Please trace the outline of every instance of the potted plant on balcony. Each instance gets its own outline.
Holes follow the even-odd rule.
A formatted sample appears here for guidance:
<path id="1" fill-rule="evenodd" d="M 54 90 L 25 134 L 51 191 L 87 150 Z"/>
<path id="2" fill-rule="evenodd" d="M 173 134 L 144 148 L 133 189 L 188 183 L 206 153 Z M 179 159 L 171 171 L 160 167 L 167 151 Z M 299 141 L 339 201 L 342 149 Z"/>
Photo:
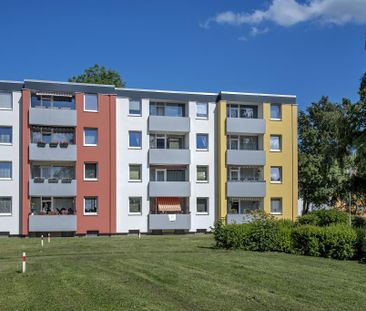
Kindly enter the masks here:
<path id="1" fill-rule="evenodd" d="M 48 183 L 58 183 L 58 179 L 56 178 L 49 178 L 48 181 Z"/>
<path id="2" fill-rule="evenodd" d="M 60 148 L 67 148 L 69 144 L 67 141 L 64 141 L 60 142 Z"/>
<path id="3" fill-rule="evenodd" d="M 59 214 L 55 211 L 52 211 L 48 212 L 48 215 L 57 215 Z"/>
<path id="4" fill-rule="evenodd" d="M 72 178 L 68 177 L 64 177 L 66 178 L 62 178 L 62 183 L 71 183 L 72 182 Z"/>
<path id="5" fill-rule="evenodd" d="M 51 148 L 56 148 L 58 146 L 58 142 L 50 142 L 49 145 Z"/>
<path id="6" fill-rule="evenodd" d="M 34 183 L 43 183 L 44 182 L 44 178 L 42 177 L 35 177 L 34 179 Z"/>
<path id="7" fill-rule="evenodd" d="M 38 141 L 37 143 L 37 147 L 39 147 L 44 148 L 46 144 L 44 141 Z"/>
<path id="8" fill-rule="evenodd" d="M 40 215 L 46 215 L 46 212 L 45 211 L 41 211 L 37 214 Z"/>

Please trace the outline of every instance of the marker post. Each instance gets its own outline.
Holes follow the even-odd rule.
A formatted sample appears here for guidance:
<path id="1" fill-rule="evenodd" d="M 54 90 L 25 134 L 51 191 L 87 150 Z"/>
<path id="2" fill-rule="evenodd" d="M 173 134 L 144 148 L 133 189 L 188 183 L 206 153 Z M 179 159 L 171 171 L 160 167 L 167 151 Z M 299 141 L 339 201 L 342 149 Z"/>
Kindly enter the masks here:
<path id="1" fill-rule="evenodd" d="M 41 245 L 43 248 L 44 244 L 44 238 L 43 240 L 44 236 L 42 234 L 41 236 Z"/>
<path id="2" fill-rule="evenodd" d="M 26 254 L 27 253 L 23 252 L 22 259 L 22 273 L 25 273 L 26 271 Z"/>

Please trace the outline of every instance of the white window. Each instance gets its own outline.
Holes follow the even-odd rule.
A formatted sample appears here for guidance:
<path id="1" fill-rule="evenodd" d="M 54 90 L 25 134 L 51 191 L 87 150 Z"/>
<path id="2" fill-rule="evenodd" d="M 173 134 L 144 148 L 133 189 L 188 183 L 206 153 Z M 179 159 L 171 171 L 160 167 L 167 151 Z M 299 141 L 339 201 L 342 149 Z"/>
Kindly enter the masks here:
<path id="1" fill-rule="evenodd" d="M 167 170 L 165 169 L 156 169 L 155 172 L 155 180 L 158 182 L 162 182 L 167 180 Z"/>
<path id="2" fill-rule="evenodd" d="M 129 197 L 129 214 L 136 214 L 140 215 L 142 210 L 142 198 L 140 197 Z"/>
<path id="3" fill-rule="evenodd" d="M 196 116 L 197 118 L 206 119 L 208 118 L 208 103 L 196 103 Z"/>
<path id="4" fill-rule="evenodd" d="M 84 180 L 97 180 L 98 178 L 98 167 L 97 163 L 84 163 Z"/>
<path id="5" fill-rule="evenodd" d="M 208 150 L 208 134 L 197 134 L 196 139 L 196 148 L 199 150 Z"/>
<path id="6" fill-rule="evenodd" d="M 84 111 L 95 112 L 99 111 L 98 110 L 98 98 L 96 94 L 85 94 L 84 99 Z"/>
<path id="7" fill-rule="evenodd" d="M 141 141 L 141 137 L 142 135 L 141 131 L 129 131 L 129 148 L 131 148 L 140 149 L 142 145 Z"/>
<path id="8" fill-rule="evenodd" d="M 200 182 L 208 182 L 208 166 L 197 166 L 197 181 Z"/>
<path id="9" fill-rule="evenodd" d="M 11 180 L 12 176 L 12 162 L 0 162 L 0 180 Z"/>
<path id="10" fill-rule="evenodd" d="M 238 150 L 239 148 L 239 137 L 237 136 L 230 136 L 229 139 L 229 149 L 232 150 Z"/>
<path id="11" fill-rule="evenodd" d="M 207 214 L 208 212 L 208 198 L 197 198 L 197 214 Z"/>
<path id="12" fill-rule="evenodd" d="M 0 215 L 11 215 L 12 213 L 12 198 L 10 197 L 0 197 Z"/>
<path id="13" fill-rule="evenodd" d="M 84 146 L 97 146 L 98 142 L 98 129 L 86 128 L 88 129 L 84 129 Z"/>
<path id="14" fill-rule="evenodd" d="M 12 108 L 12 95 L 11 93 L 3 92 L 0 91 L 0 110 L 4 109 L 5 110 L 11 110 Z"/>
<path id="15" fill-rule="evenodd" d="M 271 120 L 281 120 L 281 105 L 279 104 L 271 104 L 271 108 L 270 115 Z"/>
<path id="16" fill-rule="evenodd" d="M 231 167 L 229 171 L 230 171 L 229 175 L 230 179 L 228 180 L 233 181 L 239 181 L 240 173 L 240 169 L 236 167 Z"/>
<path id="17" fill-rule="evenodd" d="M 271 182 L 274 183 L 281 183 L 282 181 L 282 167 L 271 167 L 271 174 L 270 172 Z"/>
<path id="18" fill-rule="evenodd" d="M 0 126 L 0 144 L 4 144 L 8 145 L 12 144 L 12 127 L 8 127 Z"/>
<path id="19" fill-rule="evenodd" d="M 136 100 L 130 99 L 129 102 L 129 115 L 136 116 L 141 116 L 141 102 L 140 100 Z"/>
<path id="20" fill-rule="evenodd" d="M 97 215 L 98 213 L 98 198 L 96 197 L 85 197 L 84 200 L 84 215 Z"/>
<path id="21" fill-rule="evenodd" d="M 135 164 L 130 164 L 129 167 L 129 180 L 132 181 L 141 181 L 141 165 Z"/>
<path id="22" fill-rule="evenodd" d="M 281 136 L 279 135 L 271 135 L 270 138 L 270 151 L 281 151 Z"/>
<path id="23" fill-rule="evenodd" d="M 271 198 L 271 202 L 270 211 L 271 214 L 282 214 L 282 199 L 280 198 Z"/>

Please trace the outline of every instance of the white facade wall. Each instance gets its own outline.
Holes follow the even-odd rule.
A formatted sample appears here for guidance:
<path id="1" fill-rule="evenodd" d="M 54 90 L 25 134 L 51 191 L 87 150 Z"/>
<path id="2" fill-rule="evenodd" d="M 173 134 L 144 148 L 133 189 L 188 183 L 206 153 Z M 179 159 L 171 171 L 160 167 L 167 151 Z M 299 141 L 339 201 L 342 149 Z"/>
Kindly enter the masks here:
<path id="1" fill-rule="evenodd" d="M 191 184 L 190 210 L 191 214 L 191 231 L 195 232 L 199 229 L 206 229 L 208 232 L 214 224 L 215 218 L 215 147 L 215 115 L 216 103 L 208 103 L 208 119 L 202 119 L 196 118 L 196 102 L 190 101 L 188 110 L 191 123 L 191 131 L 189 135 L 189 143 L 191 154 L 191 158 L 190 173 L 189 173 Z M 208 144 L 208 151 L 196 151 L 196 134 L 208 134 L 209 141 Z M 197 182 L 197 166 L 208 166 L 208 172 L 209 180 L 207 183 Z M 197 213 L 197 197 L 202 198 L 208 198 L 208 214 L 201 214 Z"/>
<path id="2" fill-rule="evenodd" d="M 20 205 L 19 200 L 20 195 L 19 191 L 20 179 L 20 171 L 19 167 L 20 163 L 20 155 L 19 153 L 20 143 L 19 139 L 20 135 L 20 120 L 21 98 L 21 92 L 12 92 L 12 109 L 10 110 L 0 109 L 0 126 L 12 126 L 12 144 L 8 145 L 0 144 L 0 161 L 8 161 L 12 162 L 12 180 L 0 180 L 0 197 L 12 197 L 12 211 L 11 215 L 0 215 L 0 232 L 8 232 L 12 235 L 18 235 L 20 232 L 20 213 L 19 209 Z"/>

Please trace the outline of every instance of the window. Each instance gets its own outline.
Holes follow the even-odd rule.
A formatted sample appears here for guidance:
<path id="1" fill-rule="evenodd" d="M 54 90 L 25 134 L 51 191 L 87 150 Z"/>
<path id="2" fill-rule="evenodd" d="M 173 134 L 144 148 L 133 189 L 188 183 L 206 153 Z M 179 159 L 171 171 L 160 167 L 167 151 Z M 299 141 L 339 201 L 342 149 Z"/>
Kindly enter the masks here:
<path id="1" fill-rule="evenodd" d="M 130 99 L 129 102 L 129 115 L 140 116 L 141 116 L 141 102 L 140 100 L 136 100 Z"/>
<path id="2" fill-rule="evenodd" d="M 0 197 L 0 215 L 11 215 L 12 213 L 12 198 L 10 197 Z"/>
<path id="3" fill-rule="evenodd" d="M 271 202 L 270 211 L 271 214 L 282 214 L 282 199 L 280 198 L 271 198 Z"/>
<path id="4" fill-rule="evenodd" d="M 0 127 L 0 144 L 12 144 L 12 127 Z"/>
<path id="5" fill-rule="evenodd" d="M 89 128 L 90 129 L 84 129 L 84 146 L 97 146 L 98 142 L 98 131 L 97 129 L 93 129 Z"/>
<path id="6" fill-rule="evenodd" d="M 98 98 L 96 94 L 85 94 L 84 101 L 84 111 L 88 111 L 97 112 L 98 110 Z"/>
<path id="7" fill-rule="evenodd" d="M 98 176 L 98 174 L 97 163 L 84 163 L 84 179 L 87 180 L 97 180 Z"/>
<path id="8" fill-rule="evenodd" d="M 12 109 L 12 93 L 0 92 L 0 109 L 8 109 L 6 110 Z"/>
<path id="9" fill-rule="evenodd" d="M 197 103 L 196 106 L 197 110 L 196 113 L 196 117 L 198 118 L 207 119 L 208 117 L 208 104 L 206 103 Z"/>
<path id="10" fill-rule="evenodd" d="M 256 106 L 241 105 L 233 104 L 228 104 L 227 107 L 227 117 L 230 118 L 257 118 L 258 116 L 258 107 Z"/>
<path id="11" fill-rule="evenodd" d="M 10 162 L 0 162 L 0 180 L 10 180 L 12 177 L 12 163 Z"/>
<path id="12" fill-rule="evenodd" d="M 129 165 L 129 180 L 132 181 L 141 181 L 141 165 Z"/>
<path id="13" fill-rule="evenodd" d="M 207 214 L 208 212 L 208 198 L 197 198 L 197 213 L 203 214 Z"/>
<path id="14" fill-rule="evenodd" d="M 208 166 L 197 166 L 197 181 L 202 182 L 207 182 L 208 180 Z"/>
<path id="15" fill-rule="evenodd" d="M 270 150 L 273 151 L 281 151 L 281 136 L 279 135 L 271 135 L 270 138 Z"/>
<path id="16" fill-rule="evenodd" d="M 142 197 L 130 197 L 129 200 L 129 213 L 132 214 L 141 214 Z"/>
<path id="17" fill-rule="evenodd" d="M 271 104 L 270 118 L 273 120 L 281 120 L 281 105 L 279 104 Z"/>
<path id="18" fill-rule="evenodd" d="M 96 197 L 85 197 L 84 200 L 84 215 L 97 215 L 98 211 L 98 198 Z"/>
<path id="19" fill-rule="evenodd" d="M 150 115 L 155 116 L 163 116 L 180 117 L 184 117 L 185 115 L 185 104 L 171 103 L 170 103 L 151 102 L 150 105 Z"/>
<path id="20" fill-rule="evenodd" d="M 208 134 L 197 134 L 196 139 L 196 148 L 200 150 L 208 150 Z"/>
<path id="21" fill-rule="evenodd" d="M 271 167 L 271 174 L 270 172 L 271 182 L 274 183 L 281 183 L 282 179 L 282 168 L 280 167 Z"/>
<path id="22" fill-rule="evenodd" d="M 129 148 L 141 148 L 141 132 L 139 131 L 129 131 Z"/>
<path id="23" fill-rule="evenodd" d="M 71 110 L 69 109 L 75 110 L 75 101 L 73 96 L 63 96 L 41 95 L 34 95 L 34 93 L 31 97 L 31 107 L 34 108 L 47 108 L 62 109 Z"/>

